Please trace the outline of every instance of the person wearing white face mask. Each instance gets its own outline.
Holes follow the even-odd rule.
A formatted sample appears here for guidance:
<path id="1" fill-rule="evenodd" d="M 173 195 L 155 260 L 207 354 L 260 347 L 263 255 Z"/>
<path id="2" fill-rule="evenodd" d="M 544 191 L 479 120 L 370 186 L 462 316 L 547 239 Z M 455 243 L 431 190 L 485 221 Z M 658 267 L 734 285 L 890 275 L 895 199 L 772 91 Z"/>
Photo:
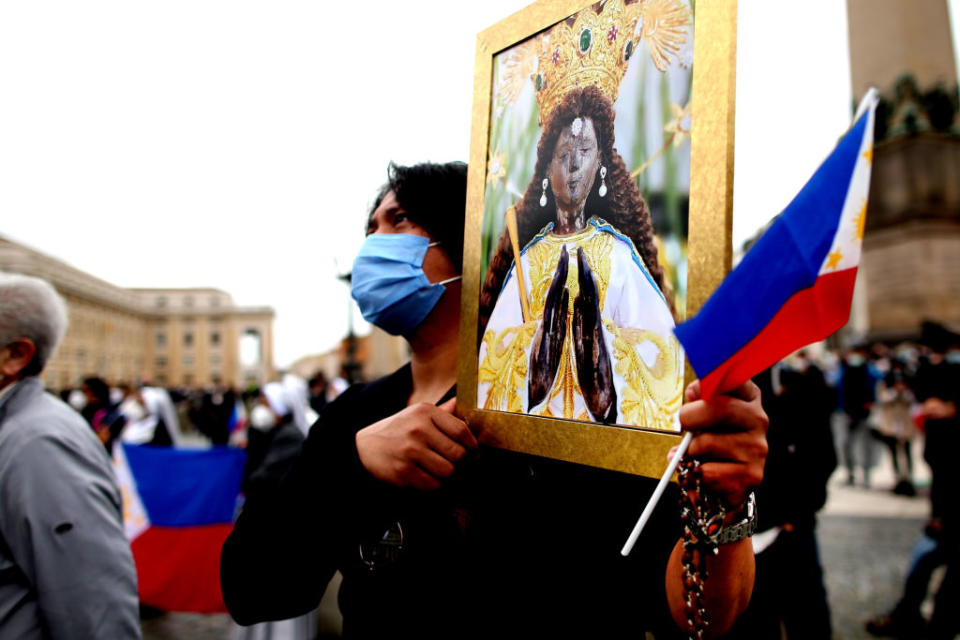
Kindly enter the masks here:
<path id="1" fill-rule="evenodd" d="M 129 544 L 123 532 L 121 496 L 105 451 L 85 420 L 65 403 L 45 392 L 39 376 L 67 329 L 67 308 L 50 284 L 37 278 L 0 272 L 0 637 L 24 639 L 89 638 L 140 639 L 136 574 Z"/>
<path id="2" fill-rule="evenodd" d="M 167 390 L 157 387 L 143 387 L 139 391 L 129 394 L 120 405 L 120 412 L 126 419 L 126 425 L 121 434 L 121 440 L 129 444 L 144 444 L 154 446 L 178 446 L 181 442 L 178 417 Z"/>
<path id="3" fill-rule="evenodd" d="M 75 410 L 79 413 L 86 406 L 87 402 L 86 396 L 82 390 L 78 389 L 72 389 L 69 393 L 67 400 L 67 403 Z"/>
<path id="4" fill-rule="evenodd" d="M 299 384 L 287 377 L 283 382 L 270 382 L 264 386 L 250 411 L 250 424 L 247 434 L 247 453 L 242 490 L 247 501 L 269 500 L 269 495 L 276 490 L 281 478 L 287 473 L 304 440 L 303 432 L 299 426 L 295 406 L 299 399 Z M 295 618 L 276 621 L 269 621 L 237 630 L 230 636 L 236 640 L 258 640 L 275 637 L 288 638 L 292 640 L 310 640 L 316 636 L 314 616 L 308 612 Z"/>
<path id="5" fill-rule="evenodd" d="M 315 608 L 336 569 L 344 576 L 338 600 L 344 617 L 343 637 L 492 637 L 499 635 L 618 637 L 656 629 L 658 638 L 676 637 L 684 607 L 677 518 L 655 517 L 644 534 L 645 551 L 624 559 L 618 552 L 636 514 L 623 506 L 642 501 L 656 481 L 478 446 L 477 436 L 454 414 L 460 317 L 460 268 L 462 256 L 466 168 L 465 164 L 393 166 L 368 219 L 368 236 L 353 268 L 353 295 L 369 321 L 408 340 L 412 361 L 394 373 L 369 384 L 355 384 L 323 409 L 293 466 L 273 492 L 248 500 L 221 555 L 221 585 L 228 610 L 241 625 L 290 617 Z M 725 460 L 705 484 L 738 505 L 763 474 L 766 422 L 755 385 L 750 384 L 723 399 L 724 408 L 699 400 L 696 385 L 688 391 L 689 410 L 680 416 L 685 428 L 699 431 L 692 444 L 694 455 Z M 748 603 L 753 583 L 753 552 L 747 539 L 726 545 L 710 560 L 705 602 L 717 632 L 727 631 Z"/>
<path id="6" fill-rule="evenodd" d="M 269 407 L 259 402 L 255 407 L 251 409 L 250 416 L 250 426 L 260 432 L 267 432 L 274 428 L 277 424 L 277 417 Z"/>
<path id="7" fill-rule="evenodd" d="M 275 487 L 297 453 L 304 439 L 303 432 L 297 424 L 295 413 L 291 406 L 294 400 L 285 384 L 278 382 L 272 382 L 265 385 L 250 412 L 250 426 L 247 436 L 247 459 L 244 471 L 243 491 L 249 500 L 258 492 Z"/>

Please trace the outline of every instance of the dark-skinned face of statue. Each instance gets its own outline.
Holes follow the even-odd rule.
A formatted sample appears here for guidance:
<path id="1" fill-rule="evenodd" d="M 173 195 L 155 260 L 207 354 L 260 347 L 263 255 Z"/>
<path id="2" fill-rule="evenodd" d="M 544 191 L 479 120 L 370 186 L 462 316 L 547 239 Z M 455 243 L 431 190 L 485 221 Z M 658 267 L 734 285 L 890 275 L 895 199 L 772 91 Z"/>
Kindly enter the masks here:
<path id="1" fill-rule="evenodd" d="M 559 216 L 564 212 L 575 215 L 579 214 L 595 182 L 600 162 L 598 142 L 592 119 L 588 117 L 577 117 L 562 129 L 558 137 L 551 162 L 548 169 L 549 186 L 556 200 Z"/>

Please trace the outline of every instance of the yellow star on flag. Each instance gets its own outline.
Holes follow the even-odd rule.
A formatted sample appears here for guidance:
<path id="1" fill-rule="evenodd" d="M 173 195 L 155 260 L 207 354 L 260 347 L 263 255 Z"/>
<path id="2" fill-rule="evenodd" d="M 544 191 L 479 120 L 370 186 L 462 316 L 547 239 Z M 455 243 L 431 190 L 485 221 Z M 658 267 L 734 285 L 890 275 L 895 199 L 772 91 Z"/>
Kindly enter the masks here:
<path id="1" fill-rule="evenodd" d="M 867 201 L 864 199 L 860 210 L 853 220 L 856 226 L 854 236 L 855 240 L 862 240 L 864 234 L 867 209 Z"/>
<path id="2" fill-rule="evenodd" d="M 867 163 L 872 163 L 873 151 L 873 147 L 871 146 L 862 154 L 865 159 L 866 159 Z"/>
<path id="3" fill-rule="evenodd" d="M 834 252 L 828 253 L 828 258 L 826 266 L 827 269 L 836 269 L 839 263 L 843 256 L 838 247 L 838 249 Z"/>

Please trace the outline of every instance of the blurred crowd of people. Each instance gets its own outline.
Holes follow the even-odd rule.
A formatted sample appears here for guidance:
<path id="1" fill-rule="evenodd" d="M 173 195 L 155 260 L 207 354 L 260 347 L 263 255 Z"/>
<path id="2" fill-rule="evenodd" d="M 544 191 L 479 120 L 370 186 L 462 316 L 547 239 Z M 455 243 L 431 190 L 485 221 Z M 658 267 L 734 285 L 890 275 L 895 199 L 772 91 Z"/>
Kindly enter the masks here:
<path id="1" fill-rule="evenodd" d="M 914 637 L 929 626 L 919 612 L 935 568 L 953 564 L 956 553 L 956 501 L 949 497 L 956 482 L 946 468 L 946 458 L 960 432 L 956 409 L 960 387 L 960 339 L 923 344 L 912 343 L 859 345 L 844 351 L 798 352 L 755 378 L 763 393 L 763 405 L 773 424 L 768 435 L 770 451 L 758 500 L 763 506 L 754 545 L 757 552 L 758 580 L 777 580 L 776 588 L 755 590 L 763 605 L 754 621 L 757 637 L 772 637 L 781 624 L 791 637 L 830 637 L 830 616 L 816 536 L 816 513 L 826 504 L 828 480 L 841 463 L 847 484 L 871 487 L 871 472 L 887 451 L 897 480 L 890 490 L 904 496 L 917 496 L 915 463 L 918 435 L 924 434 L 923 457 L 932 471 L 931 518 L 916 544 L 903 597 L 893 611 L 869 621 L 868 629 L 877 636 Z M 108 451 L 116 441 L 157 446 L 179 446 L 204 443 L 245 447 L 248 453 L 243 489 L 247 496 L 274 488 L 301 446 L 309 428 L 327 403 L 348 386 L 343 380 L 330 381 L 320 372 L 307 381 L 292 375 L 242 392 L 218 385 L 206 389 L 164 388 L 148 385 L 111 387 L 99 377 L 86 378 L 79 388 L 61 390 L 60 397 L 82 414 Z M 947 598 L 955 578 L 944 579 L 937 602 Z M 777 579 L 784 575 L 795 576 L 791 582 Z"/>
<path id="2" fill-rule="evenodd" d="M 915 495 L 912 444 L 918 432 L 924 433 L 923 458 L 930 470 L 930 517 L 914 546 L 902 594 L 892 611 L 867 621 L 867 630 L 875 636 L 905 638 L 954 638 L 960 627 L 950 609 L 960 598 L 958 591 L 957 557 L 960 552 L 960 506 L 956 498 L 960 483 L 950 460 L 960 441 L 960 417 L 957 412 L 960 401 L 960 335 L 934 326 L 930 331 L 932 336 L 923 347 L 905 346 L 894 351 L 882 346 L 854 350 L 844 364 L 840 381 L 842 405 L 850 420 L 844 451 L 852 452 L 851 440 L 859 430 L 866 429 L 889 450 L 897 481 L 893 492 L 910 496 Z M 928 620 L 921 614 L 921 606 L 928 595 L 935 569 L 945 567 L 942 581 L 935 593 L 932 617 Z M 865 454 L 861 460 L 863 484 L 869 484 L 870 458 Z M 848 482 L 855 483 L 853 458 L 847 453 Z"/>
<path id="3" fill-rule="evenodd" d="M 144 383 L 134 386 L 124 383 L 112 385 L 96 375 L 85 378 L 79 387 L 62 389 L 56 394 L 85 418 L 107 450 L 111 451 L 114 442 L 162 446 L 228 445 L 244 447 L 248 445 L 250 430 L 264 432 L 290 423 L 304 435 L 324 406 L 347 387 L 339 378 L 329 382 L 323 372 L 318 372 L 307 381 L 290 373 L 277 381 L 240 390 L 217 383 L 204 388 L 171 387 L 167 388 Z"/>
<path id="4" fill-rule="evenodd" d="M 956 583 L 957 528 L 957 474 L 951 472 L 949 458 L 960 436 L 960 336 L 940 327 L 925 334 L 923 343 L 861 344 L 841 352 L 823 351 L 816 358 L 801 350 L 755 378 L 763 393 L 763 405 L 772 423 L 768 435 L 769 452 L 762 485 L 756 493 L 760 507 L 758 531 L 754 538 L 758 569 L 755 595 L 762 603 L 757 637 L 775 637 L 781 623 L 790 638 L 828 638 L 831 634 L 830 616 L 816 536 L 816 513 L 826 504 L 829 479 L 841 463 L 846 484 L 871 488 L 871 474 L 887 451 L 895 480 L 889 491 L 904 496 L 928 495 L 918 491 L 916 463 L 918 443 L 922 443 L 922 457 L 930 469 L 930 517 L 914 547 L 902 598 L 891 612 L 872 618 L 866 628 L 873 635 L 903 638 L 953 638 L 958 629 L 947 615 L 950 602 L 957 602 Z M 933 617 L 928 621 L 920 613 L 936 568 L 947 567 L 935 598 Z"/>
<path id="5" fill-rule="evenodd" d="M 943 332 L 945 337 L 925 345 L 905 343 L 893 348 L 880 344 L 856 347 L 835 365 L 826 369 L 827 379 L 833 382 L 838 394 L 838 406 L 846 418 L 842 449 L 848 484 L 856 484 L 858 467 L 860 472 L 859 481 L 866 487 L 870 487 L 870 472 L 877 462 L 873 443 L 879 442 L 890 454 L 897 481 L 893 489 L 896 493 L 915 496 L 913 443 L 919 430 L 926 433 L 928 443 L 923 457 L 933 466 L 927 426 L 934 426 L 933 440 L 936 444 L 942 419 L 955 417 L 955 409 L 948 408 L 956 396 L 957 372 L 960 368 L 960 339 L 952 340 L 950 332 Z"/>

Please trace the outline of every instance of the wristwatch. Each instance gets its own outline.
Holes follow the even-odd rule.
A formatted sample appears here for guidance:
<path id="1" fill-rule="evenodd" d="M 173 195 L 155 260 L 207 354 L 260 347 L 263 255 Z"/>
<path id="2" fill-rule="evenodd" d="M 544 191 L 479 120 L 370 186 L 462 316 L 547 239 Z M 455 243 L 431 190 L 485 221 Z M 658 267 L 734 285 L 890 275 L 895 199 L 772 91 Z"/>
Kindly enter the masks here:
<path id="1" fill-rule="evenodd" d="M 720 529 L 713 537 L 717 545 L 725 544 L 735 542 L 750 537 L 756 531 L 757 521 L 757 514 L 755 494 L 751 492 L 747 500 L 745 507 L 745 517 L 736 524 L 721 527 Z"/>

